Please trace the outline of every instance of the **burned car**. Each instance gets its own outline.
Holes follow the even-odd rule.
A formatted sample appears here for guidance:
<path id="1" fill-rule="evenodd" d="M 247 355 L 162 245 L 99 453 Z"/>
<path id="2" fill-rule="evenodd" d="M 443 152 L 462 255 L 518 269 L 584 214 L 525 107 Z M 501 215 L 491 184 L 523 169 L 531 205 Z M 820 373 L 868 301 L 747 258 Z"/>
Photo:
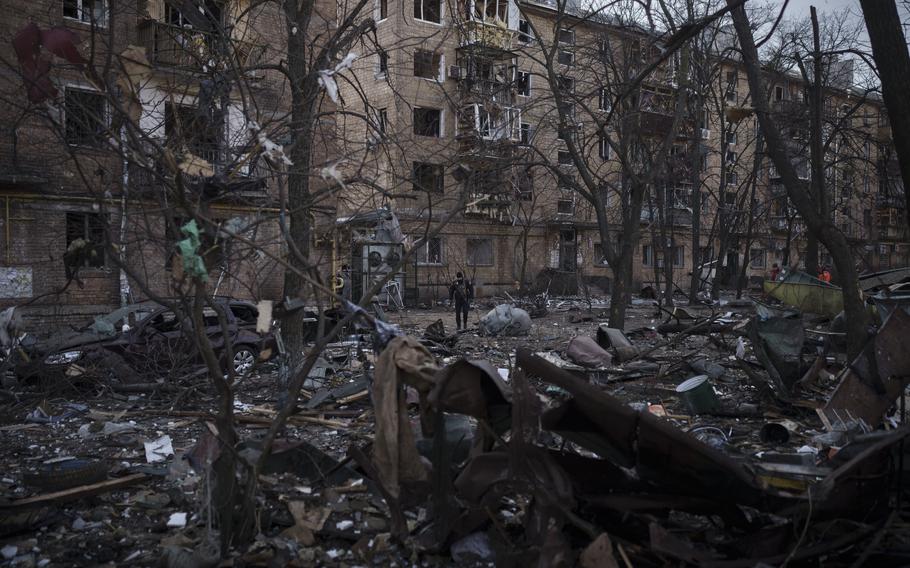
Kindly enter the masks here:
<path id="1" fill-rule="evenodd" d="M 202 365 L 202 358 L 195 341 L 187 339 L 176 311 L 155 302 L 143 302 L 124 307 L 96 318 L 93 323 L 81 329 L 68 332 L 59 332 L 43 339 L 27 335 L 20 340 L 21 353 L 15 366 L 16 374 L 22 378 L 53 375 L 63 372 L 74 376 L 93 369 L 127 382 L 139 380 L 144 376 L 153 378 L 186 372 L 190 367 Z M 239 300 L 217 298 L 214 303 L 223 308 L 226 326 L 222 328 L 217 311 L 206 306 L 203 313 L 205 332 L 224 367 L 232 367 L 237 374 L 246 373 L 260 358 L 267 359 L 276 351 L 274 337 L 269 333 L 261 334 L 256 331 L 258 312 L 255 304 Z M 234 351 L 228 361 L 227 346 L 229 342 Z M 187 322 L 190 330 L 193 323 Z"/>

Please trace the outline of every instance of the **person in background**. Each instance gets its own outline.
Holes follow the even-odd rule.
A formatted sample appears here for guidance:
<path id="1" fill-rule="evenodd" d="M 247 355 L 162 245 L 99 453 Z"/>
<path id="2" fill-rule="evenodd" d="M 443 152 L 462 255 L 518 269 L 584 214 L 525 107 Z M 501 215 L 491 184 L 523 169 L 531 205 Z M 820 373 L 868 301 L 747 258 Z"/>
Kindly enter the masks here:
<path id="1" fill-rule="evenodd" d="M 470 303 L 474 295 L 474 291 L 472 283 L 466 280 L 461 272 L 457 272 L 455 280 L 452 283 L 449 290 L 449 300 L 454 302 L 456 317 L 456 322 L 457 330 L 461 330 L 463 324 L 465 329 L 467 328 L 468 314 Z"/>
<path id="2" fill-rule="evenodd" d="M 770 279 L 773 283 L 773 281 L 777 281 L 780 275 L 780 269 L 778 264 L 774 262 L 770 271 Z"/>
<path id="3" fill-rule="evenodd" d="M 832 277 L 830 272 L 827 266 L 823 266 L 820 270 L 818 278 L 826 283 L 830 283 Z"/>
<path id="4" fill-rule="evenodd" d="M 352 297 L 351 291 L 352 293 L 351 271 L 349 265 L 343 264 L 340 270 L 336 275 L 335 291 L 345 300 L 350 302 Z"/>

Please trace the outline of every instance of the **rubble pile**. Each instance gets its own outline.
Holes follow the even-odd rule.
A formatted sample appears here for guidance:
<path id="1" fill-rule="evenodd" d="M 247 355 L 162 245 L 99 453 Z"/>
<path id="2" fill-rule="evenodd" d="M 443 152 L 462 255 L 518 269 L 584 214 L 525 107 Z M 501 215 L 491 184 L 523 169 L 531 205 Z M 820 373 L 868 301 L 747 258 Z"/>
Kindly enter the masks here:
<path id="1" fill-rule="evenodd" d="M 26 377 L 9 374 L 4 383 L 0 491 L 2 563 L 17 566 L 125 564 L 176 566 L 449 565 L 627 566 L 904 565 L 909 551 L 903 489 L 905 387 L 910 380 L 910 360 L 904 347 L 910 327 L 910 313 L 889 309 L 860 356 L 849 362 L 828 319 L 754 301 L 670 308 L 639 300 L 630 307 L 625 331 L 608 326 L 604 309 L 547 298 L 535 318 L 509 303 L 471 315 L 477 327 L 452 334 L 445 327 L 454 317 L 440 309 L 401 311 L 369 330 L 361 324 L 323 350 L 304 381 L 301 399 L 270 451 L 262 447 L 265 434 L 278 415 L 287 384 L 279 360 L 259 361 L 236 380 L 234 416 L 240 439 L 234 450 L 248 464 L 267 456 L 258 474 L 254 541 L 220 554 L 212 478 L 220 449 L 214 397 L 203 373 L 184 372 L 178 386 L 130 392 L 64 370 L 43 381 L 37 367 Z"/>

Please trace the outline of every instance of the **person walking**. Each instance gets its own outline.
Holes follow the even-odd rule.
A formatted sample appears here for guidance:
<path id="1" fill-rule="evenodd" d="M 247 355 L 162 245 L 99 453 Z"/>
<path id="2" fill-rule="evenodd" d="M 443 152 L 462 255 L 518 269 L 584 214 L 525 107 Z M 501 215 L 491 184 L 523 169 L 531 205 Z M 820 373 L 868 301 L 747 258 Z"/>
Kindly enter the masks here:
<path id="1" fill-rule="evenodd" d="M 778 263 L 774 263 L 770 271 L 770 279 L 772 282 L 777 281 L 780 275 L 780 269 Z"/>
<path id="2" fill-rule="evenodd" d="M 469 305 L 474 295 L 474 291 L 472 283 L 466 280 L 461 272 L 457 272 L 455 280 L 452 283 L 449 290 L 449 300 L 454 302 L 456 317 L 456 322 L 457 330 L 461 330 L 463 325 L 465 329 L 467 328 Z"/>

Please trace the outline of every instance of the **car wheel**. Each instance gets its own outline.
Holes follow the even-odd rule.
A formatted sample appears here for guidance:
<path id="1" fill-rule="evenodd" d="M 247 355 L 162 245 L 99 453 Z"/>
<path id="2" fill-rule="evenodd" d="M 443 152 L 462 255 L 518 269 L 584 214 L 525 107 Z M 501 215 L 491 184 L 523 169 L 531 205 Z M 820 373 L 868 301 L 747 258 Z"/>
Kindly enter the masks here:
<path id="1" fill-rule="evenodd" d="M 248 372 L 255 364 L 258 358 L 258 353 L 256 348 L 248 345 L 239 345 L 234 347 L 232 364 L 235 374 L 242 375 Z"/>

